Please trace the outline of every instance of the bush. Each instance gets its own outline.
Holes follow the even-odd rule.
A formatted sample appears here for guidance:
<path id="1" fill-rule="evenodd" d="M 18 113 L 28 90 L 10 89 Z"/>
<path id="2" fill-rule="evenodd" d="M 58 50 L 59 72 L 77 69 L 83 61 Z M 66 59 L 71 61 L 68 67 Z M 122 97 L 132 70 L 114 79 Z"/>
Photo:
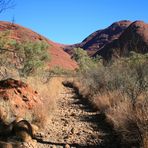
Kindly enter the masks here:
<path id="1" fill-rule="evenodd" d="M 19 45 L 24 47 L 22 47 L 24 52 L 23 58 L 24 56 L 23 65 L 22 63 L 23 67 L 21 68 L 21 72 L 23 75 L 27 75 L 27 76 L 31 74 L 36 72 L 36 70 L 43 67 L 46 62 L 50 60 L 50 57 L 48 51 L 47 53 L 48 44 L 40 41 L 36 42 L 33 43 L 31 42 L 26 42 L 22 45 Z"/>
<path id="2" fill-rule="evenodd" d="M 118 60 L 112 64 L 107 66 L 104 66 L 100 64 L 95 68 L 93 67 L 84 72 L 84 70 L 80 76 L 80 79 L 84 85 L 85 85 L 89 92 L 92 92 L 92 94 L 95 94 L 99 92 L 106 91 L 110 91 L 119 90 L 126 94 L 132 101 L 137 99 L 141 94 L 143 92 L 148 90 L 148 55 L 146 54 L 147 55 L 133 54 L 135 55 L 130 57 Z"/>
<path id="3" fill-rule="evenodd" d="M 65 69 L 58 66 L 53 67 L 50 71 L 49 69 L 49 75 L 54 76 L 58 76 L 67 75 L 71 75 L 72 73 L 72 71 L 70 70 Z"/>
<path id="4" fill-rule="evenodd" d="M 97 67 L 98 63 L 97 62 L 96 63 L 97 59 L 90 58 L 87 54 L 87 52 L 81 48 L 74 48 L 74 52 L 72 58 L 77 61 L 77 62 L 79 66 L 79 71 L 81 71 L 86 72 L 86 71 L 91 69 Z"/>
<path id="5" fill-rule="evenodd" d="M 121 141 L 125 144 L 130 147 L 134 145 L 146 147 L 148 138 L 148 105 L 147 101 L 148 95 L 148 54 L 143 55 L 131 52 L 130 56 L 126 58 L 120 58 L 115 61 L 104 66 L 99 63 L 98 67 L 93 67 L 88 69 L 84 71 L 82 70 L 80 75 L 78 79 L 79 85 L 80 90 L 84 97 L 88 97 L 89 101 L 93 104 L 94 108 L 97 109 L 106 114 L 110 122 L 114 127 L 114 128 L 121 137 Z"/>
<path id="6" fill-rule="evenodd" d="M 18 70 L 20 74 L 20 76 L 28 76 L 28 75 L 36 73 L 37 71 L 38 70 L 43 67 L 46 62 L 50 60 L 50 56 L 47 50 L 47 49 L 49 46 L 46 42 L 42 41 L 38 41 L 34 42 L 28 41 L 21 42 L 11 38 L 11 31 L 5 31 L 0 33 L 0 51 L 1 55 L 0 56 L 0 65 L 6 67 L 6 69 L 10 67 Z"/>

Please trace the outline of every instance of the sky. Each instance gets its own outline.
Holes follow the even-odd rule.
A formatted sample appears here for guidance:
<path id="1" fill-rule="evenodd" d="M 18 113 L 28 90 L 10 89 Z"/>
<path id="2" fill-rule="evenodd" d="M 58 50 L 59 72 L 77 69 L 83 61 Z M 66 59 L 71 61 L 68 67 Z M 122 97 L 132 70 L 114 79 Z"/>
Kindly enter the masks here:
<path id="1" fill-rule="evenodd" d="M 55 42 L 66 44 L 71 44 L 78 43 L 85 39 L 89 35 L 95 31 L 109 26 L 114 22 L 122 20 L 129 20 L 133 21 L 138 20 L 142 20 L 148 23 L 148 0 L 15 0 L 15 7 L 4 12 L 0 14 L 0 20 L 13 22 L 12 21 L 14 17 L 15 23 L 31 29 L 36 32 L 43 35 L 49 39 Z"/>

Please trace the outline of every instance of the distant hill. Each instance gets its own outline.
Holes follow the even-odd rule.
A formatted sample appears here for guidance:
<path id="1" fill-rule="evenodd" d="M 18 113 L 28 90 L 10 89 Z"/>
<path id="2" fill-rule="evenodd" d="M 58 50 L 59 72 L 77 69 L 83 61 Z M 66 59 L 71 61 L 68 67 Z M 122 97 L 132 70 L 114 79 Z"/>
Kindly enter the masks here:
<path id="1" fill-rule="evenodd" d="M 65 51 L 72 55 L 73 51 L 73 48 L 77 48 L 78 47 L 82 48 L 87 51 L 90 56 L 95 56 L 99 55 L 103 57 L 107 60 L 108 60 L 113 56 L 117 57 L 120 56 L 124 56 L 128 55 L 129 52 L 132 51 L 143 53 L 147 53 L 148 51 L 148 24 L 147 24 L 142 21 L 137 21 L 133 22 L 125 20 L 123 21 L 121 21 L 113 23 L 112 25 L 105 29 L 99 30 L 95 32 L 90 35 L 80 43 L 68 46 L 65 47 Z"/>
<path id="2" fill-rule="evenodd" d="M 72 49 L 76 47 L 79 47 L 85 49 L 83 50 L 87 50 L 89 55 L 92 55 L 98 51 L 104 46 L 116 39 L 119 38 L 119 37 L 123 32 L 132 22 L 124 20 L 125 21 L 121 21 L 113 23 L 112 25 L 104 29 L 100 30 L 97 31 L 88 36 L 88 37 L 81 42 L 81 43 L 69 46 L 68 45 L 65 49 L 65 51 L 71 54 L 72 53 Z"/>
<path id="3" fill-rule="evenodd" d="M 94 56 L 99 55 L 103 56 L 104 58 L 108 60 L 114 56 L 114 57 L 119 56 L 126 56 L 128 55 L 130 51 L 134 51 L 140 53 L 147 53 L 148 51 L 148 24 L 145 23 L 141 21 L 135 21 L 123 32 L 119 38 L 102 47 L 101 49 L 94 54 Z"/>
<path id="4" fill-rule="evenodd" d="M 9 22 L 6 22 L 0 21 L 0 32 L 8 30 L 12 30 L 12 38 L 19 41 L 29 40 L 30 41 L 38 41 L 38 40 L 42 41 L 42 40 L 46 41 L 49 45 L 49 50 L 48 48 L 50 55 L 51 53 L 51 62 L 49 63 L 49 67 L 51 68 L 55 66 L 58 66 L 65 69 L 69 69 L 72 70 L 76 68 L 77 66 L 76 62 L 72 60 L 68 54 L 64 51 L 63 50 L 63 45 L 56 43 L 55 43 L 50 40 L 49 40 L 41 35 L 31 30 L 16 24 L 13 24 Z"/>

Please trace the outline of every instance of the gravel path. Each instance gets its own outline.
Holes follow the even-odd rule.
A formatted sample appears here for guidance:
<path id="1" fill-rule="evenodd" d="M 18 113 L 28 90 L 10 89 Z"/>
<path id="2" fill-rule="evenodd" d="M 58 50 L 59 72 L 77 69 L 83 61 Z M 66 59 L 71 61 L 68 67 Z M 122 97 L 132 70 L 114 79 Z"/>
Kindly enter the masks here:
<path id="1" fill-rule="evenodd" d="M 120 142 L 120 140 L 118 136 L 111 125 L 107 122 L 105 114 L 102 114 L 98 112 L 93 111 L 90 106 L 84 98 L 79 94 L 78 89 L 73 86 L 68 84 L 66 85 L 61 88 L 61 93 L 57 100 L 57 108 L 53 111 L 52 116 L 49 122 L 42 132 L 41 130 L 37 135 L 36 139 L 33 139 L 25 143 L 18 143 L 18 144 L 12 141 L 13 142 L 4 142 L 0 141 L 0 147 L 21 148 L 117 148 L 121 147 Z"/>
<path id="2" fill-rule="evenodd" d="M 71 148 L 84 147 L 95 147 L 102 141 L 97 139 L 101 139 L 101 137 L 102 133 L 99 132 L 96 124 L 95 123 L 95 117 L 97 113 L 89 109 L 89 107 L 82 103 L 80 99 L 75 93 L 73 88 L 65 87 L 63 87 L 63 90 L 58 100 L 57 101 L 57 108 L 53 115 L 49 125 L 46 130 L 47 134 L 43 136 L 43 140 L 42 144 L 37 144 L 39 148 L 46 147 L 60 148 L 65 147 L 66 144 L 70 145 Z"/>

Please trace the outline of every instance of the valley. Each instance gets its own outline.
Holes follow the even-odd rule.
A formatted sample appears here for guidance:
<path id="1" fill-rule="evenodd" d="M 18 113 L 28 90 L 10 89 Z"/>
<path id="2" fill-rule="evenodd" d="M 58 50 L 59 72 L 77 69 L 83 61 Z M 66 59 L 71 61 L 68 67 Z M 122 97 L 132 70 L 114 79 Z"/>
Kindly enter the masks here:
<path id="1" fill-rule="evenodd" d="M 148 144 L 148 105 L 147 101 L 148 95 L 148 38 L 147 34 L 148 30 L 148 25 L 142 21 L 137 21 L 133 22 L 124 20 L 115 23 L 104 29 L 96 31 L 90 35 L 80 43 L 72 45 L 65 45 L 54 42 L 31 30 L 22 26 L 8 22 L 0 21 L 0 147 L 4 148 L 8 147 L 13 148 L 64 148 L 124 148 L 128 147 L 143 148 L 147 148 Z"/>

